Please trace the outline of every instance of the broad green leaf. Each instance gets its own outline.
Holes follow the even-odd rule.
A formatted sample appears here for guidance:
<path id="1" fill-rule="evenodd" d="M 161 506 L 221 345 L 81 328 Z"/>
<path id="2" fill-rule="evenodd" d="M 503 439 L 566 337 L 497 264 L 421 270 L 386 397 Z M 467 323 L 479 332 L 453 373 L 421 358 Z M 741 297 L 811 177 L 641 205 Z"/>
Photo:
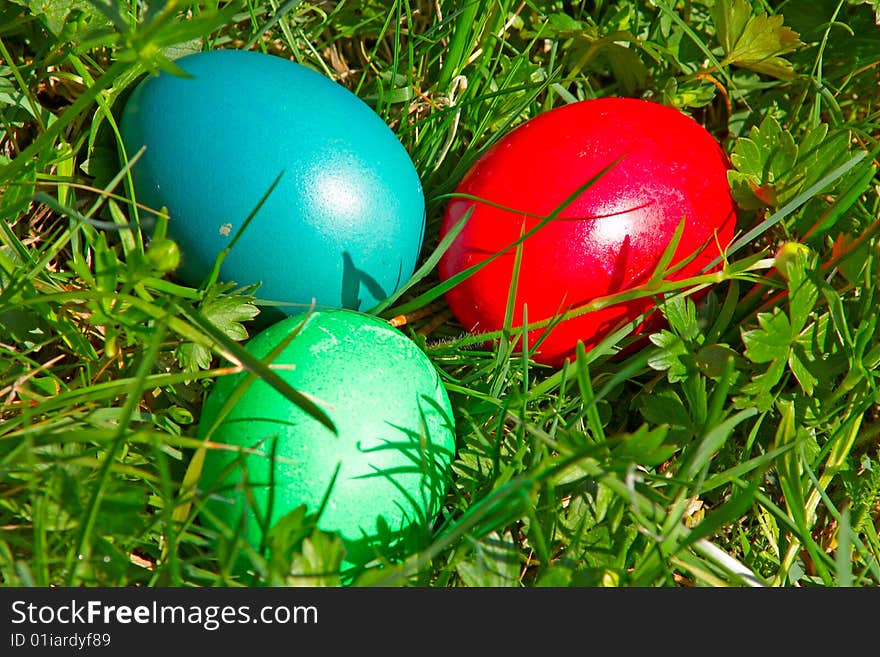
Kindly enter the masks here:
<path id="1" fill-rule="evenodd" d="M 517 547 L 509 531 L 502 536 L 493 531 L 476 543 L 471 560 L 456 563 L 456 570 L 467 587 L 510 587 L 518 585 L 520 565 Z"/>
<path id="2" fill-rule="evenodd" d="M 753 377 L 751 381 L 742 387 L 742 392 L 751 398 L 746 405 L 753 405 L 761 412 L 768 410 L 772 406 L 773 400 L 771 393 L 772 389 L 778 384 L 785 372 L 786 366 L 786 360 L 782 358 L 773 360 L 766 371 Z"/>
<path id="3" fill-rule="evenodd" d="M 686 108 L 698 108 L 706 106 L 713 101 L 718 91 L 714 84 L 701 78 L 693 80 L 679 82 L 676 78 L 669 78 L 662 90 L 662 100 L 663 104 L 674 106 L 681 109 Z"/>
<path id="4" fill-rule="evenodd" d="M 772 115 L 768 115 L 761 123 L 760 131 L 756 126 L 750 130 L 750 137 L 760 152 L 764 154 L 762 166 L 763 179 L 767 182 L 778 183 L 788 174 L 798 157 L 798 148 L 790 132 L 783 129 Z"/>
<path id="5" fill-rule="evenodd" d="M 730 53 L 741 38 L 751 17 L 751 4 L 746 0 L 717 0 L 714 4 L 712 14 L 718 39 L 723 48 L 725 53 Z"/>
<path id="6" fill-rule="evenodd" d="M 706 376 L 713 379 L 717 379 L 725 375 L 728 358 L 738 359 L 739 354 L 728 346 L 720 344 L 711 344 L 699 349 L 695 355 L 695 363 L 698 369 Z"/>
<path id="7" fill-rule="evenodd" d="M 800 140 L 800 150 L 802 158 L 810 156 L 819 148 L 824 141 L 829 131 L 829 125 L 826 123 L 818 123 L 807 130 Z"/>
<path id="8" fill-rule="evenodd" d="M 299 553 L 294 554 L 291 564 L 290 573 L 285 582 L 286 586 L 338 586 L 340 582 L 338 572 L 345 555 L 345 547 L 342 539 L 337 536 L 316 530 L 311 536 L 304 539 Z"/>
<path id="9" fill-rule="evenodd" d="M 241 341 L 247 339 L 248 333 L 241 322 L 251 320 L 259 314 L 259 310 L 250 297 L 231 295 L 209 298 L 201 305 L 200 310 L 204 317 L 217 327 L 230 339 Z"/>
<path id="10" fill-rule="evenodd" d="M 816 265 L 816 256 L 810 249 L 804 249 L 797 252 L 794 261 L 788 263 L 787 267 L 789 312 L 790 322 L 790 337 L 793 342 L 804 328 L 819 296 L 818 287 L 812 278 L 813 269 Z"/>
<path id="11" fill-rule="evenodd" d="M 219 294 L 228 286 L 217 286 L 210 288 L 207 298 L 200 304 L 200 311 L 205 319 L 218 329 L 228 338 L 239 342 L 247 339 L 249 335 L 242 322 L 252 320 L 260 312 L 251 297 L 243 295 L 223 295 Z M 212 360 L 212 353 L 206 346 L 190 342 L 186 342 L 178 346 L 175 355 L 184 371 L 193 372 L 210 368 Z"/>
<path id="12" fill-rule="evenodd" d="M 278 519 L 267 533 L 265 542 L 272 560 L 278 559 L 282 564 L 288 561 L 288 553 L 299 548 L 303 540 L 312 534 L 316 528 L 316 515 L 309 513 L 306 504 L 301 504 L 288 511 Z"/>
<path id="13" fill-rule="evenodd" d="M 609 43 L 601 51 L 607 61 L 615 78 L 620 84 L 624 93 L 631 94 L 645 87 L 648 75 L 648 70 L 634 49 L 617 43 Z"/>
<path id="14" fill-rule="evenodd" d="M 690 428 L 692 424 L 690 415 L 675 390 L 671 388 L 664 389 L 641 396 L 641 403 L 640 412 L 647 421 L 656 424 L 666 424 L 672 427 Z"/>
<path id="15" fill-rule="evenodd" d="M 620 445 L 612 451 L 615 459 L 624 462 L 630 462 L 649 467 L 660 465 L 675 453 L 680 448 L 676 445 L 664 444 L 670 429 L 663 425 L 650 430 L 647 425 L 642 425 L 636 432 L 623 436 Z"/>
<path id="16" fill-rule="evenodd" d="M 635 16 L 636 11 L 635 4 L 621 3 L 623 5 L 618 8 L 616 12 L 609 11 L 601 18 L 601 28 L 607 32 L 619 32 L 629 30 L 636 19 Z"/>
<path id="17" fill-rule="evenodd" d="M 745 210 L 758 209 L 776 204 L 776 199 L 760 193 L 764 179 L 764 159 L 758 145 L 751 139 L 747 137 L 737 139 L 730 157 L 734 168 L 730 169 L 727 174 L 732 196 L 740 208 Z"/>
<path id="18" fill-rule="evenodd" d="M 763 171 L 763 160 L 761 156 L 761 152 L 756 142 L 749 138 L 743 137 L 736 141 L 731 157 L 731 161 L 738 171 L 747 174 L 757 176 L 759 180 Z"/>
<path id="19" fill-rule="evenodd" d="M 585 24 L 569 15 L 564 13 L 552 13 L 547 18 L 549 26 L 557 33 L 565 33 L 576 34 L 585 29 Z"/>
<path id="20" fill-rule="evenodd" d="M 764 13 L 748 18 L 743 28 L 742 21 L 745 14 L 743 6 L 746 2 L 740 0 L 731 4 L 720 2 L 721 8 L 716 10 L 715 15 L 721 41 L 727 56 L 722 63 L 738 66 L 785 80 L 791 79 L 794 74 L 791 63 L 781 56 L 788 53 L 803 45 L 799 38 L 799 34 L 784 26 L 782 15 L 770 16 Z"/>
<path id="21" fill-rule="evenodd" d="M 778 359 L 787 359 L 790 342 L 791 327 L 787 316 L 777 308 L 771 313 L 758 313 L 759 329 L 743 331 L 741 333 L 745 349 L 744 355 L 754 363 L 766 363 Z"/>
<path id="22" fill-rule="evenodd" d="M 210 368 L 212 357 L 211 351 L 201 345 L 194 343 L 188 342 L 179 345 L 175 353 L 177 359 L 184 371 L 191 372 L 195 372 L 201 370 L 206 370 Z"/>
<path id="23" fill-rule="evenodd" d="M 727 173 L 733 199 L 741 210 L 758 210 L 768 207 L 775 207 L 778 203 L 778 199 L 773 188 L 763 187 L 754 181 L 754 176 L 743 174 L 731 168 Z"/>
<path id="24" fill-rule="evenodd" d="M 19 108 L 32 115 L 29 104 L 25 102 L 25 97 L 11 80 L 4 77 L 0 77 L 0 107 L 12 107 Z M 8 110 L 4 110 L 5 115 Z"/>
<path id="25" fill-rule="evenodd" d="M 668 380 L 673 383 L 684 380 L 688 377 L 688 371 L 686 366 L 680 358 L 688 354 L 688 350 L 682 339 L 673 333 L 665 329 L 649 336 L 650 341 L 661 349 L 651 355 L 647 362 L 648 366 L 659 371 L 667 371 Z"/>
<path id="26" fill-rule="evenodd" d="M 539 588 L 565 588 L 570 586 L 572 579 L 573 573 L 572 569 L 561 565 L 552 564 L 546 569 L 534 585 Z"/>
<path id="27" fill-rule="evenodd" d="M 593 494 L 584 493 L 572 496 L 568 505 L 559 516 L 559 527 L 563 530 L 560 537 L 564 545 L 570 545 L 570 538 L 580 533 L 596 533 L 596 539 L 603 540 L 605 536 L 600 535 L 600 527 L 607 527 L 607 523 L 602 522 L 607 505 L 600 509 L 600 497 L 604 487 L 599 486 Z"/>
<path id="28" fill-rule="evenodd" d="M 102 13 L 113 14 L 120 20 L 118 10 L 108 2 L 105 7 L 100 6 L 105 3 L 94 2 L 90 0 L 30 0 L 26 3 L 32 14 L 38 17 L 50 32 L 57 37 L 78 31 L 81 27 L 91 22 L 94 24 L 107 22 L 99 20 Z"/>
<path id="29" fill-rule="evenodd" d="M 736 140 L 730 162 L 736 167 L 727 173 L 734 198 L 742 209 L 759 209 L 766 206 L 776 207 L 790 199 L 800 190 L 805 177 L 794 175 L 795 166 L 798 161 L 799 149 L 791 133 L 783 129 L 772 115 L 768 114 L 758 126 L 752 126 L 748 136 Z"/>
<path id="30" fill-rule="evenodd" d="M 842 346 L 831 329 L 830 312 L 822 314 L 799 335 L 796 342 L 812 353 L 820 356 L 823 360 L 828 361 L 841 355 Z"/>
<path id="31" fill-rule="evenodd" d="M 796 345 L 790 352 L 788 360 L 789 367 L 803 390 L 807 395 L 812 396 L 815 386 L 818 382 L 818 377 L 814 375 L 810 368 L 809 361 L 809 357 L 801 345 Z"/>
<path id="32" fill-rule="evenodd" d="M 663 314 L 672 329 L 685 340 L 688 341 L 695 339 L 700 333 L 696 315 L 696 305 L 690 297 L 685 297 L 677 296 L 663 302 L 660 307 Z"/>

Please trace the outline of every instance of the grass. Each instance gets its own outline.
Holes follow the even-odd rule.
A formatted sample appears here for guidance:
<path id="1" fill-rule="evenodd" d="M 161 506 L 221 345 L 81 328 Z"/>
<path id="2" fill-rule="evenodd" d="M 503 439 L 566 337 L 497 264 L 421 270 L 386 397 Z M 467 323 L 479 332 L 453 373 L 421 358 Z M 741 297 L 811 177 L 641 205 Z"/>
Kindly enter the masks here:
<path id="1" fill-rule="evenodd" d="M 413 159 L 426 191 L 428 224 L 419 277 L 398 297 L 376 310 L 419 343 L 440 371 L 454 406 L 458 446 L 449 493 L 427 545 L 414 552 L 376 560 L 353 584 L 457 586 L 875 586 L 880 584 L 880 344 L 878 302 L 880 212 L 877 3 L 854 0 L 679 2 L 448 1 L 332 2 L 167 2 L 148 12 L 141 3 L 13 2 L 0 8 L 0 193 L 0 581 L 6 586 L 339 584 L 340 545 L 303 514 L 291 516 L 266 555 L 253 555 L 257 578 L 234 578 L 228 565 L 235 550 L 199 525 L 187 475 L 202 401 L 213 380 L 242 366 L 264 377 L 272 372 L 240 347 L 267 322 L 258 291 L 215 283 L 192 289 L 173 278 L 174 245 L 163 237 L 163 217 L 132 202 L 128 166 L 119 166 L 118 116 L 121 100 L 143 72 L 173 68 L 173 57 L 208 48 L 249 48 L 288 57 L 339 81 L 370 103 L 395 131 Z M 632 293 L 653 293 L 669 324 L 642 343 L 624 327 L 558 370 L 540 366 L 514 350 L 518 327 L 500 332 L 492 349 L 466 334 L 447 310 L 435 266 L 442 212 L 460 177 L 490 144 L 533 115 L 573 101 L 604 96 L 642 96 L 679 107 L 706 126 L 732 156 L 731 188 L 740 208 L 738 234 L 720 273 Z"/>

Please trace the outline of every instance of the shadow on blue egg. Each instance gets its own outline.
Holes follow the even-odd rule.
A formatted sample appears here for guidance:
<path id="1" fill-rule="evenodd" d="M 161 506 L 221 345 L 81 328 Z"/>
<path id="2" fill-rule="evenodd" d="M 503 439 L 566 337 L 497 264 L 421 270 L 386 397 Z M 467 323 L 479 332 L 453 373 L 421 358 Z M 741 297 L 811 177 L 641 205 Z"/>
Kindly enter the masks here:
<path id="1" fill-rule="evenodd" d="M 357 267 L 350 253 L 343 251 L 343 265 L 341 307 L 357 310 L 369 310 L 363 307 L 363 301 L 360 295 L 363 287 L 375 299 L 382 300 L 388 297 L 389 293 L 384 290 L 378 281 L 366 271 Z M 398 270 L 398 274 L 393 285 L 394 291 L 407 281 L 403 277 L 403 264 L 401 260 Z"/>

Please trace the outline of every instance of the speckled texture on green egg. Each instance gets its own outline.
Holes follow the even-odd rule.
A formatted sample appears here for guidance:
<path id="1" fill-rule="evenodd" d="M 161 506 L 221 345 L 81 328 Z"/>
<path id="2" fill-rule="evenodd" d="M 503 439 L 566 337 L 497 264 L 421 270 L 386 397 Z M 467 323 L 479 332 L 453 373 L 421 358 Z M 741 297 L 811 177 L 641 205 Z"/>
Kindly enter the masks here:
<path id="1" fill-rule="evenodd" d="M 288 317 L 255 336 L 246 346 L 249 351 L 263 360 L 307 318 L 305 325 L 272 362 L 279 375 L 298 390 L 311 396 L 328 414 L 338 431 L 337 436 L 262 380 L 254 381 L 211 437 L 212 441 L 259 450 L 244 458 L 245 468 L 236 467 L 221 483 L 222 472 L 238 456 L 225 450 L 208 450 L 201 480 L 202 490 L 212 493 L 208 509 L 233 528 L 246 513 L 245 535 L 250 544 L 258 547 L 263 534 L 239 486 L 245 470 L 260 514 L 268 514 L 270 525 L 301 504 L 316 512 L 331 485 L 337 465 L 340 469 L 317 526 L 324 530 L 338 532 L 346 542 L 348 566 L 369 561 L 376 549 L 383 554 L 396 543 L 415 549 L 420 546 L 407 543 L 426 538 L 447 490 L 455 440 L 452 412 L 447 393 L 430 359 L 407 337 L 381 319 L 347 310 L 332 310 Z M 245 375 L 220 377 L 206 400 L 199 426 L 199 435 L 204 437 L 224 403 Z M 270 495 L 269 482 L 275 481 Z"/>

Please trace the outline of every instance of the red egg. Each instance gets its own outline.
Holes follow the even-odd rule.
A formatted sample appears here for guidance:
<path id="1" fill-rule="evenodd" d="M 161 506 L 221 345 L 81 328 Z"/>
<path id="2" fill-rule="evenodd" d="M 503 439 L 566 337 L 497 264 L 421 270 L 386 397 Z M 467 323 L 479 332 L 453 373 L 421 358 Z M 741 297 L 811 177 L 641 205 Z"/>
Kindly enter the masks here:
<path id="1" fill-rule="evenodd" d="M 524 305 L 528 307 L 528 323 L 552 318 L 604 295 L 626 290 L 649 279 L 683 217 L 686 225 L 672 262 L 677 263 L 698 252 L 698 256 L 671 277 L 678 279 L 696 274 L 728 246 L 733 236 L 737 212 L 727 182 L 728 159 L 717 141 L 696 121 L 674 108 L 639 99 L 609 98 L 577 102 L 548 111 L 519 126 L 487 150 L 466 174 L 455 192 L 481 199 L 455 198 L 448 204 L 440 231 L 443 236 L 473 207 L 473 213 L 437 266 L 443 281 L 501 251 L 505 252 L 446 293 L 450 308 L 467 330 L 478 334 L 502 329 L 517 249 L 507 247 L 553 212 L 605 167 L 614 166 L 551 220 L 524 241 L 513 312 L 513 326 L 522 326 Z M 530 348 L 541 338 L 533 357 L 538 362 L 556 366 L 573 356 L 579 339 L 588 349 L 595 346 L 608 332 L 650 310 L 655 302 L 646 297 L 563 320 L 544 335 L 546 328 L 534 329 L 527 335 Z"/>

